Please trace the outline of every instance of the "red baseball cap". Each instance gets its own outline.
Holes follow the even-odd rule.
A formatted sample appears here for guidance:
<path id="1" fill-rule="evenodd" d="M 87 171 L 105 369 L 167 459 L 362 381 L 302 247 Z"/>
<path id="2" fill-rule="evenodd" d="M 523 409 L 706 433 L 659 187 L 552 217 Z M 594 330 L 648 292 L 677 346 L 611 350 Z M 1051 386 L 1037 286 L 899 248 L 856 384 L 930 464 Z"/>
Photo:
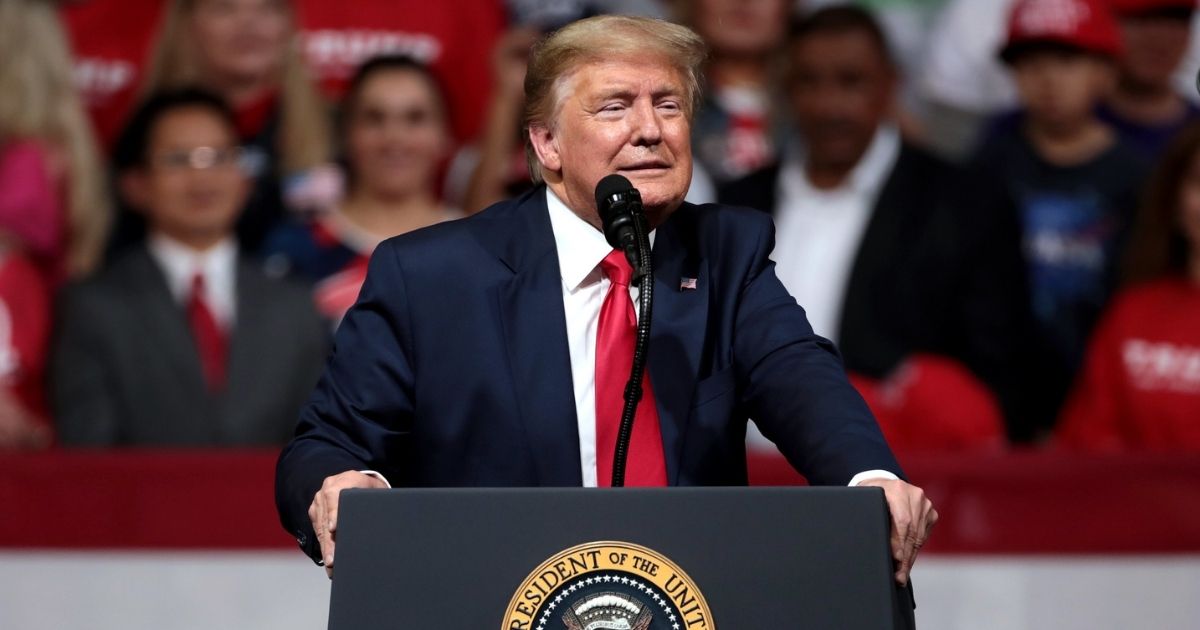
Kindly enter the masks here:
<path id="1" fill-rule="evenodd" d="M 1118 15 L 1134 15 L 1163 10 L 1176 10 L 1195 11 L 1198 0 L 1108 0 L 1112 11 Z"/>
<path id="2" fill-rule="evenodd" d="M 924 354 L 912 355 L 882 381 L 851 374 L 849 379 L 870 407 L 890 445 L 899 450 L 982 451 L 997 451 L 1003 448 L 1006 442 L 1003 418 L 997 398 L 964 365 L 950 358 Z"/>
<path id="3" fill-rule="evenodd" d="M 1108 57 L 1118 57 L 1123 49 L 1116 21 L 1109 6 L 1101 0 L 1018 0 L 1011 13 L 1007 40 L 1000 53 L 1002 60 L 1011 61 L 1015 53 L 1027 45 L 1041 43 L 1059 44 Z"/>

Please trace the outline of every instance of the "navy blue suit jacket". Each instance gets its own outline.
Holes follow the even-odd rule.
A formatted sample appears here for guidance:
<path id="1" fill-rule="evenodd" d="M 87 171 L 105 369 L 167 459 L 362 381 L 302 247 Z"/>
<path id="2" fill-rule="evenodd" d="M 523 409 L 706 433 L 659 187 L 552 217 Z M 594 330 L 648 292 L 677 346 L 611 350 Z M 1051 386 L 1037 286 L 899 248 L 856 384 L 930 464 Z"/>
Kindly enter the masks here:
<path id="1" fill-rule="evenodd" d="M 336 334 L 334 354 L 301 417 L 295 437 L 281 455 L 277 471 L 277 502 L 284 524 L 312 557 L 320 557 L 306 511 L 325 477 L 350 470 L 372 469 L 403 486 L 581 486 L 580 452 L 558 258 L 542 186 L 516 200 L 500 203 L 477 215 L 388 240 L 377 248 L 357 304 L 349 311 Z M 747 483 L 744 435 L 750 417 L 813 484 L 846 484 L 855 473 L 876 468 L 901 473 L 871 414 L 847 380 L 833 344 L 814 334 L 801 308 L 778 281 L 768 256 L 773 248 L 773 224 L 765 213 L 725 206 L 684 204 L 657 230 L 654 251 L 655 298 L 648 368 L 658 407 L 669 484 L 676 485 L 734 485 Z M 680 289 L 683 277 L 696 278 L 695 289 Z"/>

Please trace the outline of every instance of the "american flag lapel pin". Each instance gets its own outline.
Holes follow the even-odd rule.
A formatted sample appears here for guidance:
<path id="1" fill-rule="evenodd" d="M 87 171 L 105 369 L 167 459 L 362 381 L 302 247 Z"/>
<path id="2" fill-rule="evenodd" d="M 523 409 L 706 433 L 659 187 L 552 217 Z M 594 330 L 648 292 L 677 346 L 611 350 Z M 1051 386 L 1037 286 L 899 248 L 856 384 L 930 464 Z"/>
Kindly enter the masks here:
<path id="1" fill-rule="evenodd" d="M 697 278 L 682 277 L 680 283 L 680 290 L 693 290 L 697 289 Z"/>

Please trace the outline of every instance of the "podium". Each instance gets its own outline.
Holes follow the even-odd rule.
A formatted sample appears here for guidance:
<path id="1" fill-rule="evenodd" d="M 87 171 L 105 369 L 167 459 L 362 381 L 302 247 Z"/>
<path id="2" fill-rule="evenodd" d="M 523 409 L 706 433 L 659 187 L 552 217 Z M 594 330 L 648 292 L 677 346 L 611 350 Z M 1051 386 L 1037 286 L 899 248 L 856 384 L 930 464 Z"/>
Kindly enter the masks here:
<path id="1" fill-rule="evenodd" d="M 881 488 L 732 488 L 636 489 L 515 488 L 349 490 L 341 494 L 335 571 L 331 594 L 329 630 L 411 629 L 494 630 L 667 630 L 899 629 L 914 628 L 912 591 L 896 586 L 889 544 L 889 517 Z"/>

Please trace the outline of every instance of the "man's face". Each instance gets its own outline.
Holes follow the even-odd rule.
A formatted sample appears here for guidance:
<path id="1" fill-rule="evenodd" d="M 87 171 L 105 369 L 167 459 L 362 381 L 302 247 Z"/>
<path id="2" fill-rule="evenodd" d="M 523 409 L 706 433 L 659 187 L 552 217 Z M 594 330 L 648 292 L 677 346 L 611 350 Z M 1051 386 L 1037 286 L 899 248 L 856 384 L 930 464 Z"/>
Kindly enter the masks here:
<path id="1" fill-rule="evenodd" d="M 1191 26 L 1187 19 L 1171 16 L 1149 16 L 1129 17 L 1121 20 L 1121 29 L 1125 47 L 1125 51 L 1120 61 L 1120 68 L 1123 81 L 1142 89 L 1170 89 L 1172 76 L 1187 50 Z"/>
<path id="2" fill-rule="evenodd" d="M 135 202 L 144 212 L 153 229 L 185 242 L 208 241 L 227 235 L 231 230 L 248 190 L 248 183 L 239 166 L 235 131 L 218 114 L 203 107 L 188 107 L 167 112 L 156 122 L 150 136 L 145 165 L 126 177 L 126 187 Z"/>
<path id="3" fill-rule="evenodd" d="M 599 180 L 612 173 L 623 175 L 639 190 L 651 226 L 657 226 L 682 203 L 691 181 L 690 123 L 686 110 L 687 91 L 681 74 L 669 65 L 653 59 L 641 60 L 617 60 L 584 64 L 565 79 L 558 110 L 549 128 L 535 126 L 530 129 L 530 137 L 542 165 L 546 184 L 584 219 L 599 227 L 600 223 L 595 206 L 594 191 Z"/>
<path id="4" fill-rule="evenodd" d="M 887 116 L 892 104 L 894 85 L 894 74 L 883 53 L 869 35 L 859 32 L 812 34 L 792 44 L 789 49 L 790 73 L 789 98 L 794 118 L 805 145 L 809 162 L 818 168 L 849 169 L 856 165 L 868 148 L 878 127 Z"/>

